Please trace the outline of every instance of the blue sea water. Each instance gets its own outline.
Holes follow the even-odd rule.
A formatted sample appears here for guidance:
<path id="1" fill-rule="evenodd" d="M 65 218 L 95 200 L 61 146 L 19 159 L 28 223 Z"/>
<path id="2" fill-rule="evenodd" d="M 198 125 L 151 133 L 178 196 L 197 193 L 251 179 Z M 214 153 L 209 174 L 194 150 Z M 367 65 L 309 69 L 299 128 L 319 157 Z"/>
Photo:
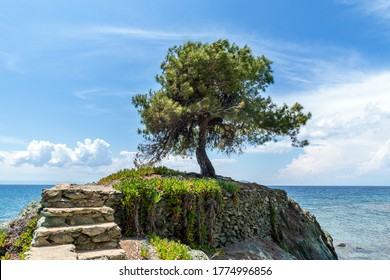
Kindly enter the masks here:
<path id="1" fill-rule="evenodd" d="M 307 210 L 315 215 L 322 228 L 329 232 L 333 238 L 336 251 L 340 259 L 363 259 L 367 260 L 372 259 L 390 259 L 390 187 L 382 187 L 344 186 L 340 187 L 332 186 L 274 186 L 274 188 L 284 189 L 290 197 L 299 203 L 303 209 Z M 337 246 L 342 243 L 346 243 L 345 247 Z"/>
<path id="2" fill-rule="evenodd" d="M 0 223 L 17 217 L 20 211 L 30 202 L 35 200 L 39 201 L 41 197 L 41 193 L 42 189 L 47 189 L 52 187 L 52 185 L 0 185 Z"/>
<path id="3" fill-rule="evenodd" d="M 329 232 L 334 239 L 334 243 L 339 259 L 363 259 L 367 260 L 372 259 L 390 259 L 390 187 L 352 187 L 345 186 L 341 187 L 331 186 L 273 186 L 273 188 L 278 188 L 286 190 L 289 197 L 298 202 L 302 208 L 309 211 L 315 215 L 322 228 Z M 17 217 L 19 213 L 29 202 L 40 199 L 42 189 L 53 187 L 49 185 L 0 185 L 0 223 L 7 220 Z M 336 246 L 341 243 L 345 243 L 347 247 L 342 247 Z"/>

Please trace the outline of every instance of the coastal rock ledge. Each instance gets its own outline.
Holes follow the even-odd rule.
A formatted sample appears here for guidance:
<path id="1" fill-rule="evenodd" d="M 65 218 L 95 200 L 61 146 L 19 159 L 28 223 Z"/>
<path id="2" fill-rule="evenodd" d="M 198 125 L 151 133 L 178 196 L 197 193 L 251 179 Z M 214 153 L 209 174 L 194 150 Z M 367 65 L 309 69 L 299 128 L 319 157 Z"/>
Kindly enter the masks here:
<path id="1" fill-rule="evenodd" d="M 238 193 L 232 194 L 223 190 L 221 202 L 214 216 L 206 217 L 213 226 L 205 228 L 209 246 L 214 248 L 218 251 L 209 259 L 235 259 L 240 260 L 279 259 L 328 260 L 337 259 L 332 238 L 326 231 L 321 228 L 314 215 L 304 210 L 293 200 L 289 198 L 284 190 L 272 189 L 253 183 L 246 183 L 234 182 L 240 186 Z M 76 251 L 105 248 L 99 245 L 113 244 L 108 249 L 117 249 L 120 236 L 119 230 L 124 228 L 124 224 L 131 222 L 123 220 L 121 201 L 122 192 L 112 189 L 112 183 L 106 186 L 100 185 L 69 185 L 63 184 L 42 192 L 42 204 L 45 208 L 42 212 L 41 228 L 36 230 L 32 246 L 42 246 L 66 244 L 72 244 L 76 246 Z M 163 195 L 153 208 L 153 222 L 147 222 L 138 224 L 141 235 L 147 235 L 154 232 L 157 236 L 183 240 L 188 224 L 175 221 L 167 207 L 168 202 Z M 100 225 L 93 234 L 86 231 L 91 228 L 95 231 L 95 224 Z M 101 227 L 107 224 L 108 229 Z"/>
<path id="2" fill-rule="evenodd" d="M 240 183 L 241 187 L 234 199 L 225 191 L 221 210 L 217 217 L 215 232 L 216 242 L 222 247 L 224 254 L 217 259 L 289 259 L 312 260 L 330 260 L 337 259 L 337 255 L 333 245 L 333 239 L 326 231 L 321 228 L 314 215 L 302 209 L 297 202 L 287 197 L 285 190 L 273 189 L 253 183 Z"/>

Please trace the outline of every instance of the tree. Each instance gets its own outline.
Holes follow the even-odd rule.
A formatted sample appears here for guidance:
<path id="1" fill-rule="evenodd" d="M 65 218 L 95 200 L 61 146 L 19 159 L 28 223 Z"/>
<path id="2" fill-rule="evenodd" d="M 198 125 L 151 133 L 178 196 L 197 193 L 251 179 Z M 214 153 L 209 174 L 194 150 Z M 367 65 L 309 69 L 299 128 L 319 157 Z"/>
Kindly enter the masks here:
<path id="1" fill-rule="evenodd" d="M 132 100 L 141 117 L 141 122 L 145 127 L 137 131 L 143 135 L 146 142 L 138 146 L 142 157 L 150 162 L 157 162 L 169 154 L 188 156 L 195 154 L 203 176 L 215 177 L 215 171 L 206 153 L 206 149 L 216 149 L 228 155 L 234 153 L 242 153 L 246 145 L 260 145 L 270 141 L 278 141 L 281 137 L 290 136 L 293 145 L 302 147 L 308 145 L 308 140 L 299 141 L 297 137 L 301 126 L 305 125 L 312 115 L 302 113 L 303 107 L 297 103 L 289 108 L 286 104 L 279 106 L 273 103 L 270 97 L 262 97 L 261 93 L 265 91 L 269 84 L 273 83 L 273 79 L 270 60 L 263 56 L 255 57 L 249 47 L 245 46 L 241 48 L 234 44 L 230 44 L 228 40 L 220 40 L 213 43 L 189 42 L 181 46 L 175 46 L 169 49 L 165 59 L 161 65 L 162 73 L 155 78 L 162 87 L 155 91 L 150 90 L 148 94 L 137 94 Z"/>

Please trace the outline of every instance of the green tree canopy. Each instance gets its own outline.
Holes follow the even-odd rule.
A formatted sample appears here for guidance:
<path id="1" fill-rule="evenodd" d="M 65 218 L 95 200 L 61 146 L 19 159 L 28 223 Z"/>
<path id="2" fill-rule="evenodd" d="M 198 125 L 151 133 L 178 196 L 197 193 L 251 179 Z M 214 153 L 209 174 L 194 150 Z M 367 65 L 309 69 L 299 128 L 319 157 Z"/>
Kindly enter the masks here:
<path id="1" fill-rule="evenodd" d="M 146 142 L 139 145 L 140 155 L 144 157 L 151 162 L 157 162 L 169 154 L 188 156 L 195 154 L 201 169 L 202 176 L 215 177 L 215 171 L 206 153 L 206 149 L 217 149 L 225 154 L 241 153 L 246 145 L 260 145 L 270 141 L 277 141 L 281 137 L 290 136 L 293 146 L 304 146 L 308 144 L 307 140 L 298 140 L 297 136 L 301 126 L 305 125 L 311 115 L 302 113 L 303 107 L 297 103 L 290 108 L 286 104 L 278 106 L 272 102 L 271 98 L 261 96 L 273 79 L 270 60 L 263 56 L 255 57 L 249 47 L 245 46 L 241 48 L 234 44 L 230 44 L 228 40 L 220 40 L 213 43 L 188 42 L 182 46 L 175 46 L 169 49 L 168 53 L 161 65 L 162 73 L 156 77 L 157 81 L 162 87 L 156 91 L 151 91 L 147 94 L 140 94 L 133 97 L 133 103 L 138 110 L 144 128 L 139 130 Z"/>

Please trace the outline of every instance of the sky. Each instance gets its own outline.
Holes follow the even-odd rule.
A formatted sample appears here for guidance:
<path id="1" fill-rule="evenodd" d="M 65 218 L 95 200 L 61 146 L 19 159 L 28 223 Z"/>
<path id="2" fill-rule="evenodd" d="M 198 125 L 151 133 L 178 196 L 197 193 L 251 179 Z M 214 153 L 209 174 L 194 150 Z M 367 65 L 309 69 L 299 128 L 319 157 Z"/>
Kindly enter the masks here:
<path id="1" fill-rule="evenodd" d="M 268 185 L 390 185 L 390 2 L 386 0 L 283 0 L 197 1 L 175 0 L 153 1 L 98 0 L 92 1 L 19 1 L 0 1 L 0 183 L 81 183 L 92 182 L 120 169 L 132 167 L 138 144 L 144 140 L 136 131 L 141 127 L 139 115 L 131 103 L 131 96 L 160 88 L 154 77 L 161 72 L 160 65 L 170 47 L 192 41 L 208 43 L 224 38 L 241 46 L 248 45 L 256 56 L 264 55 L 271 60 L 275 82 L 263 95 L 269 95 L 278 105 L 300 103 L 313 117 L 301 131 L 300 138 L 310 140 L 310 145 L 304 148 L 293 148 L 287 138 L 261 146 L 248 146 L 243 154 L 228 157 L 216 151 L 208 151 L 217 174 Z M 200 172 L 195 158 L 170 157 L 161 163 L 173 169 Z"/>

